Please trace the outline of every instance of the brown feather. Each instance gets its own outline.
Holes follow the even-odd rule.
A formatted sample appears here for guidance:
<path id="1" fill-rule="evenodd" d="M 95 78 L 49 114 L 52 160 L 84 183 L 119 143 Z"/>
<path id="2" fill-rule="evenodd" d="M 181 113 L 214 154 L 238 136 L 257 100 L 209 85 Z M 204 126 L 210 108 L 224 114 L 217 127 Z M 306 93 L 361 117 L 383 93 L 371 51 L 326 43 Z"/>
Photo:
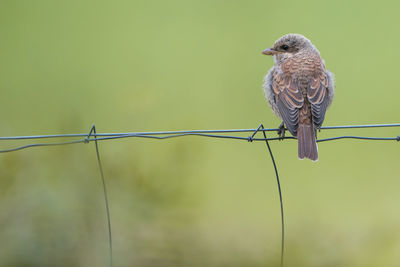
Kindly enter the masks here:
<path id="1" fill-rule="evenodd" d="M 300 159 L 307 158 L 314 160 L 318 160 L 318 150 L 316 140 L 316 130 L 321 127 L 324 120 L 326 111 L 334 96 L 333 83 L 333 75 L 327 71 L 318 51 L 307 38 L 298 34 L 288 34 L 277 40 L 272 48 L 267 51 L 274 51 L 275 66 L 268 73 L 265 80 L 264 87 L 268 100 L 274 112 L 278 114 L 282 119 L 286 127 L 298 140 L 298 155 Z M 287 47 L 282 51 L 284 45 Z"/>
<path id="2" fill-rule="evenodd" d="M 284 123 L 293 136 L 296 136 L 297 132 L 298 122 L 298 109 L 303 106 L 304 98 L 302 93 L 299 89 L 298 84 L 293 80 L 291 76 L 274 70 L 273 74 L 273 79 L 272 86 L 275 96 L 275 101 L 282 119 L 283 119 Z"/>
<path id="3" fill-rule="evenodd" d="M 300 124 L 298 130 L 298 157 L 301 159 L 308 158 L 314 161 L 318 161 L 318 150 L 316 142 L 315 134 L 314 133 L 313 127 L 312 125 Z"/>

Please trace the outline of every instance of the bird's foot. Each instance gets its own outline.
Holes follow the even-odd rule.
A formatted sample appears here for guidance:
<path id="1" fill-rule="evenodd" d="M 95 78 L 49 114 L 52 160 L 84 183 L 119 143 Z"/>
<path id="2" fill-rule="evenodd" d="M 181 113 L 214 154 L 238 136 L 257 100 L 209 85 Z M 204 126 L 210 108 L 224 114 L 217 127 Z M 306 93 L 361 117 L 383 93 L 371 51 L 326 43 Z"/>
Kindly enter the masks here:
<path id="1" fill-rule="evenodd" d="M 277 131 L 279 138 L 280 141 L 284 139 L 285 137 L 285 131 L 286 131 L 283 121 L 278 128 L 278 131 Z"/>
<path id="2" fill-rule="evenodd" d="M 317 129 L 315 131 L 315 136 L 317 140 L 318 133 L 322 132 L 321 131 L 321 127 L 317 127 Z"/>

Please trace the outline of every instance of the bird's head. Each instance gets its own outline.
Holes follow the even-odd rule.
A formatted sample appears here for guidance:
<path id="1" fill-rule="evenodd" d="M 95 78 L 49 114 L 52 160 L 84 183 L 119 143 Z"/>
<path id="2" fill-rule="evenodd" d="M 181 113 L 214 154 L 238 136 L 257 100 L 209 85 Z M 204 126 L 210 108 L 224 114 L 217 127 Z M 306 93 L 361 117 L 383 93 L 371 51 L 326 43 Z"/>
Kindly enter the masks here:
<path id="1" fill-rule="evenodd" d="M 276 60 L 280 61 L 282 59 L 288 58 L 298 53 L 303 52 L 319 52 L 308 39 L 302 35 L 298 34 L 286 34 L 277 40 L 272 47 L 265 49 L 261 54 L 268 55 L 273 55 Z"/>

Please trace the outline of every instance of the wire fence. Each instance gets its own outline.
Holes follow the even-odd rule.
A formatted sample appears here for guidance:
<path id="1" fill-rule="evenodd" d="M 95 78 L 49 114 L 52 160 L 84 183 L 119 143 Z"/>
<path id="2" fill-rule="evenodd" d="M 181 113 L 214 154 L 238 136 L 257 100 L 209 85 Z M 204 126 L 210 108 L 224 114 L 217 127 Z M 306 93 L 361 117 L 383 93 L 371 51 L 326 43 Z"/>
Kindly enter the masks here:
<path id="1" fill-rule="evenodd" d="M 57 146 L 77 144 L 94 142 L 101 180 L 104 192 L 105 205 L 108 228 L 109 251 L 110 257 L 110 267 L 113 263 L 111 220 L 105 178 L 98 145 L 99 141 L 103 141 L 126 138 L 147 138 L 160 140 L 174 138 L 189 136 L 195 136 L 212 138 L 240 140 L 249 142 L 258 141 L 265 142 L 271 158 L 275 173 L 279 195 L 281 216 L 281 265 L 283 267 L 285 231 L 283 200 L 277 165 L 275 161 L 269 141 L 292 139 L 297 139 L 291 136 L 281 137 L 267 137 L 265 133 L 278 132 L 279 128 L 266 128 L 261 124 L 258 128 L 250 129 L 203 130 L 169 131 L 141 132 L 109 133 L 97 133 L 94 123 L 88 133 L 68 134 L 35 135 L 25 136 L 16 136 L 0 137 L 0 141 L 35 140 L 74 139 L 69 141 L 57 142 L 37 142 L 0 150 L 0 153 L 7 153 L 35 147 Z M 400 142 L 400 131 L 399 135 L 386 137 L 377 137 L 353 135 L 341 135 L 317 140 L 317 142 L 323 142 L 344 139 L 354 139 L 372 141 L 393 141 Z M 342 126 L 322 126 L 320 130 L 343 130 L 354 129 L 377 128 L 400 127 L 400 123 L 393 123 L 391 124 L 346 125 Z M 264 135 L 261 137 L 255 137 L 260 131 Z"/>
<path id="2" fill-rule="evenodd" d="M 214 138 L 231 139 L 250 141 L 272 141 L 286 139 L 296 139 L 293 137 L 289 136 L 282 138 L 278 137 L 264 138 L 256 138 L 249 136 L 242 136 L 246 133 L 263 132 L 275 132 L 279 130 L 278 128 L 264 128 L 256 129 L 239 129 L 217 130 L 197 130 L 175 131 L 136 132 L 114 133 L 92 133 L 64 134 L 42 135 L 20 136 L 16 136 L 0 137 L 0 140 L 28 140 L 47 139 L 68 138 L 73 140 L 61 142 L 43 143 L 33 143 L 12 148 L 0 150 L 0 153 L 10 152 L 33 147 L 48 146 L 54 146 L 93 142 L 94 141 L 101 141 L 125 138 L 136 138 L 166 139 L 187 136 L 197 136 Z M 396 141 L 400 141 L 400 136 L 386 137 L 373 137 L 349 135 L 343 135 L 322 139 L 318 139 L 317 142 L 331 141 L 341 139 L 381 140 Z M 350 129 L 371 128 L 400 127 L 400 123 L 395 123 L 391 124 L 381 124 L 359 125 L 329 126 L 321 127 L 321 130 Z M 228 135 L 230 134 L 238 134 L 236 135 Z"/>

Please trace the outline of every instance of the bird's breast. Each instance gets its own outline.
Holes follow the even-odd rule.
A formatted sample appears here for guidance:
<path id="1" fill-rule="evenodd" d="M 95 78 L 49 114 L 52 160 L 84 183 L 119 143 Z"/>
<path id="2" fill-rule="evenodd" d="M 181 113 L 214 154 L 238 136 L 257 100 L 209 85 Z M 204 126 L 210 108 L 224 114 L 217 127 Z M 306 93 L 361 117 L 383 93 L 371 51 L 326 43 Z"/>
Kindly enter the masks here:
<path id="1" fill-rule="evenodd" d="M 286 59 L 280 66 L 282 73 L 292 76 L 292 78 L 300 80 L 300 81 L 305 79 L 308 80 L 312 77 L 314 77 L 324 71 L 324 66 L 322 61 L 320 57 L 312 55 L 313 56 L 307 55 L 297 55 L 299 56 L 294 56 Z"/>

